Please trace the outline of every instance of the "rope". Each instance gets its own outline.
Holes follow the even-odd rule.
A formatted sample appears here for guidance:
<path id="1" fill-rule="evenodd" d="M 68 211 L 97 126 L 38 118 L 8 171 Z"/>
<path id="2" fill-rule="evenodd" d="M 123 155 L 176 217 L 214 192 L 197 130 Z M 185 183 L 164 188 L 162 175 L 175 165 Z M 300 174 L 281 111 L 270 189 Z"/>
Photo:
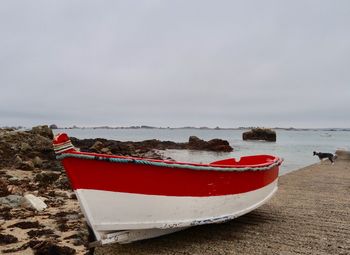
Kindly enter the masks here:
<path id="1" fill-rule="evenodd" d="M 53 144 L 54 150 L 56 154 L 59 154 L 64 152 L 65 151 L 72 149 L 74 149 L 74 147 L 70 140 L 68 141 L 63 143 L 57 144 Z"/>
<path id="2" fill-rule="evenodd" d="M 280 165 L 283 161 L 283 159 L 278 158 L 270 164 L 266 166 L 258 167 L 224 167 L 204 166 L 190 165 L 173 163 L 161 162 L 157 162 L 146 160 L 130 158 L 113 158 L 98 156 L 86 155 L 82 154 L 64 153 L 56 156 L 58 160 L 62 160 L 66 158 L 77 158 L 81 159 L 94 160 L 105 161 L 115 163 L 131 163 L 143 165 L 156 166 L 158 167 L 177 168 L 195 170 L 200 170 L 223 171 L 227 172 L 234 171 L 264 171 Z"/>

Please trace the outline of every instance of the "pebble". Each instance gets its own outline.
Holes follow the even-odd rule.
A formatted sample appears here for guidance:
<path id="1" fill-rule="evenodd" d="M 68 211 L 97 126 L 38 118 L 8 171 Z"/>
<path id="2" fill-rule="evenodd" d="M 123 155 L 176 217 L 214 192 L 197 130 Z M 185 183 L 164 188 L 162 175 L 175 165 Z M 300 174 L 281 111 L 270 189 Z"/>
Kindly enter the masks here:
<path id="1" fill-rule="evenodd" d="M 0 197 L 0 204 L 2 205 L 6 205 L 12 207 L 19 207 L 21 204 L 23 197 L 18 195 L 9 195 L 5 197 Z"/>
<path id="2" fill-rule="evenodd" d="M 32 161 L 35 167 L 41 167 L 43 163 L 43 161 L 40 157 L 36 156 L 33 160 L 34 161 Z"/>
<path id="3" fill-rule="evenodd" d="M 31 150 L 32 149 L 30 145 L 28 143 L 24 142 L 22 142 L 20 146 L 20 150 L 23 152 L 26 152 Z"/>
<path id="4" fill-rule="evenodd" d="M 23 207 L 27 207 L 32 208 L 38 211 L 42 211 L 48 207 L 42 199 L 31 194 L 26 194 L 28 195 L 25 195 L 23 200 L 22 201 L 22 205 Z"/>

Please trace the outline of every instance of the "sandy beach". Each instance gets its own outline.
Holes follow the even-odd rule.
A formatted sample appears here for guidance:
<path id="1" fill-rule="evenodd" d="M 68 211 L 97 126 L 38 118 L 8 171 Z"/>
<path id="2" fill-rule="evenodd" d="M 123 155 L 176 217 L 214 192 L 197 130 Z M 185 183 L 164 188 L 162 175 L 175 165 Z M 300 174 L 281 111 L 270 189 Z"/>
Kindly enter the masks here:
<path id="1" fill-rule="evenodd" d="M 98 255 L 117 254 L 255 254 L 350 254 L 350 160 L 337 159 L 333 166 L 327 160 L 290 173 L 279 178 L 279 190 L 269 202 L 248 214 L 226 223 L 194 227 L 171 235 L 124 245 L 114 244 L 96 248 L 94 253 Z M 88 231 L 77 201 L 64 172 L 55 159 L 51 143 L 52 131 L 44 127 L 25 132 L 7 131 L 0 131 L 1 142 L 0 147 L 1 158 L 0 165 L 0 253 L 7 254 L 88 254 Z M 44 202 L 47 207 L 42 210 L 37 210 L 22 201 L 29 193 Z M 83 142 L 87 147 L 96 148 L 96 141 Z M 136 143 L 132 146 L 142 146 L 142 153 L 149 153 L 148 147 Z M 139 148 L 135 147 L 127 153 L 141 153 Z M 103 143 L 99 142 L 99 150 L 104 150 Z M 159 157 L 158 153 L 152 156 Z"/>

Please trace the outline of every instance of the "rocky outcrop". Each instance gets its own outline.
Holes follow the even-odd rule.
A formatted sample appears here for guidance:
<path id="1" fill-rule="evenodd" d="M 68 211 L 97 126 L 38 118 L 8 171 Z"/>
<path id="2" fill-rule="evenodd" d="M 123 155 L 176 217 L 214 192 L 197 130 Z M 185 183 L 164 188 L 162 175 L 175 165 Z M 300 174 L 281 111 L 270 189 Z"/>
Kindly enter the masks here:
<path id="1" fill-rule="evenodd" d="M 43 126 L 37 126 L 32 128 L 31 133 L 40 135 L 44 137 L 46 137 L 50 139 L 53 139 L 53 133 L 51 129 L 46 125 L 41 125 Z"/>
<path id="2" fill-rule="evenodd" d="M 187 148 L 193 150 L 204 150 L 220 152 L 229 152 L 233 151 L 233 148 L 229 145 L 228 141 L 220 139 L 214 139 L 207 141 L 202 140 L 195 136 L 190 136 Z"/>
<path id="3" fill-rule="evenodd" d="M 195 136 L 191 136 L 188 143 L 178 143 L 170 141 L 162 141 L 155 139 L 138 142 L 124 142 L 104 139 L 100 138 L 94 139 L 83 139 L 71 138 L 72 143 L 82 151 L 86 152 L 90 152 L 110 154 L 115 154 L 127 156 L 144 157 L 158 159 L 162 159 L 162 156 L 157 152 L 158 150 L 175 149 L 180 149 L 203 150 L 219 152 L 229 152 L 233 150 L 227 141 L 219 139 L 213 139 L 209 141 L 205 141 Z"/>
<path id="4" fill-rule="evenodd" d="M 124 142 L 99 138 L 95 139 L 78 139 L 71 136 L 71 140 L 74 146 L 78 148 L 84 152 L 90 152 L 106 154 L 113 154 L 125 156 L 142 157 L 157 159 L 161 159 L 163 158 L 161 154 L 156 151 L 170 148 L 175 149 L 180 149 L 181 147 L 177 144 L 173 142 L 162 142 L 158 140 L 148 140 L 140 142 Z"/>
<path id="5" fill-rule="evenodd" d="M 14 130 L 10 131 L 4 130 L 0 130 L 0 168 L 6 167 L 9 168 L 14 168 L 24 170 L 32 170 L 38 167 L 42 169 L 61 170 L 59 163 L 55 160 L 55 156 L 52 145 L 52 139 L 53 135 L 52 130 L 45 126 L 39 126 L 27 131 Z"/>
<path id="6" fill-rule="evenodd" d="M 273 142 L 277 141 L 276 140 L 276 132 L 271 129 L 263 128 L 254 128 L 250 131 L 245 132 L 242 134 L 243 140 L 263 140 Z"/>

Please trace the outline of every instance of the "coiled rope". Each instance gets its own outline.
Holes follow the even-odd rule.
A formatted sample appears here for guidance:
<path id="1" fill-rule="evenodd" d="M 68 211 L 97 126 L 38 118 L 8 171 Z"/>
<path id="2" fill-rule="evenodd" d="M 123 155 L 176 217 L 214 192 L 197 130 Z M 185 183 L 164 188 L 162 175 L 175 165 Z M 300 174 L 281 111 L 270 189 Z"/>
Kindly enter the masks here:
<path id="1" fill-rule="evenodd" d="M 115 163 L 128 163 L 144 165 L 172 168 L 177 168 L 195 170 L 200 170 L 221 171 L 228 172 L 239 171 L 237 172 L 246 171 L 265 171 L 280 165 L 284 160 L 280 158 L 277 158 L 268 165 L 267 166 L 247 167 L 231 167 L 223 166 L 225 167 L 205 166 L 192 165 L 186 164 L 182 164 L 167 162 L 158 162 L 146 160 L 130 158 L 114 158 L 98 156 L 80 154 L 70 153 L 64 153 L 56 156 L 57 159 L 62 160 L 66 158 L 77 158 L 81 159 L 94 160 L 105 161 Z"/>

